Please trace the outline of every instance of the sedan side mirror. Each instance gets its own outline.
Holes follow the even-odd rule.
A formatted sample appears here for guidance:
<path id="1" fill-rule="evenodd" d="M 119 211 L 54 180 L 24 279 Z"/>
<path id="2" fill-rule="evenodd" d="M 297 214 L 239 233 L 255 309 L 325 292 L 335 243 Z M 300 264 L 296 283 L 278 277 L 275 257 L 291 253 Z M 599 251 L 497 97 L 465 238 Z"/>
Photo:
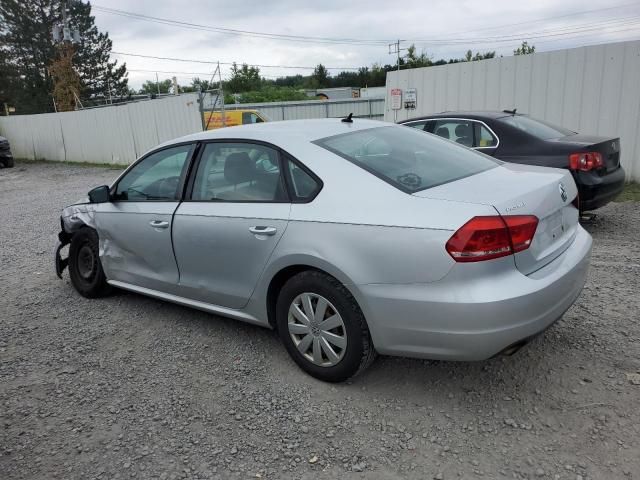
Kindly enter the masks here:
<path id="1" fill-rule="evenodd" d="M 94 188 L 88 194 L 90 203 L 105 203 L 110 201 L 110 191 L 108 185 L 105 185 Z"/>

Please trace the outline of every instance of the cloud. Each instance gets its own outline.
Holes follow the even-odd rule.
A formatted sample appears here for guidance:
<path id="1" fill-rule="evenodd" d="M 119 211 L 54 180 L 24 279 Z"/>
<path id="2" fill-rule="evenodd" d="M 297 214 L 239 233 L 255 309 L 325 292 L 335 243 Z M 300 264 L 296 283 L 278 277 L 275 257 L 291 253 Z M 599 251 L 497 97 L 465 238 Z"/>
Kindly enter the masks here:
<path id="1" fill-rule="evenodd" d="M 476 51 L 496 50 L 498 54 L 510 55 L 515 47 L 525 39 L 542 51 L 640 37 L 638 26 L 639 4 L 614 9 L 609 0 L 579 0 L 524 2 L 489 0 L 482 1 L 414 0 L 391 2 L 387 0 L 303 2 L 299 0 L 241 1 L 191 0 L 187 2 L 148 0 L 99 0 L 95 5 L 181 21 L 219 27 L 291 35 L 386 40 L 405 39 L 415 42 L 419 51 L 424 51 L 436 59 L 460 57 L 469 49 Z M 383 64 L 396 62 L 386 45 L 353 45 L 306 43 L 221 34 L 171 26 L 106 13 L 95 9 L 96 24 L 101 31 L 108 31 L 115 51 L 212 61 L 233 61 L 257 64 L 314 66 L 319 63 L 334 67 L 370 66 L 373 62 Z M 214 71 L 211 65 L 119 56 L 132 69 L 201 72 Z M 137 88 L 145 79 L 155 78 L 155 74 L 131 71 L 130 84 Z M 262 68 L 261 73 L 267 75 L 309 73 L 302 70 Z M 454 39 L 469 39 L 454 44 Z M 223 67 L 223 72 L 228 75 L 228 67 Z M 537 21 L 551 17 L 559 18 Z M 530 38 L 534 34 L 540 38 Z"/>

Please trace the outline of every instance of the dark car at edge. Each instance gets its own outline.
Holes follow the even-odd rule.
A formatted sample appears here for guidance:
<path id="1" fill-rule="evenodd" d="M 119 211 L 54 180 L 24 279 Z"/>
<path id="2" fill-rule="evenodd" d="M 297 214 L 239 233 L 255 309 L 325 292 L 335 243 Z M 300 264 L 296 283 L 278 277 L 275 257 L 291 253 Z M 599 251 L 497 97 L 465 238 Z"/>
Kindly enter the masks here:
<path id="1" fill-rule="evenodd" d="M 14 160 L 11 152 L 9 143 L 7 139 L 0 136 L 0 167 L 4 167 L 6 168 L 14 166 Z"/>
<path id="2" fill-rule="evenodd" d="M 591 211 L 603 206 L 612 200 L 624 189 L 625 173 L 620 163 L 620 139 L 582 134 L 518 113 L 514 110 L 499 112 L 448 112 L 402 121 L 401 124 L 446 138 L 507 162 L 570 169 L 579 189 L 579 207 L 581 211 Z"/>

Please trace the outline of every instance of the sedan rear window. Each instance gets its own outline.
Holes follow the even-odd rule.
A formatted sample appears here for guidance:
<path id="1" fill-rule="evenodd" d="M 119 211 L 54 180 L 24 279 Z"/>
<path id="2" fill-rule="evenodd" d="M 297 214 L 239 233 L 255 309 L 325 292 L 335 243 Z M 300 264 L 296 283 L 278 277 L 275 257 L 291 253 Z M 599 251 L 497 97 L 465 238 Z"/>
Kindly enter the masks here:
<path id="1" fill-rule="evenodd" d="M 558 138 L 576 134 L 576 132 L 550 124 L 546 122 L 522 115 L 514 115 L 500 118 L 499 121 L 508 124 L 521 130 L 539 139 L 545 140 Z"/>
<path id="2" fill-rule="evenodd" d="M 411 128 L 402 128 L 389 126 L 357 131 L 317 140 L 314 143 L 350 161 L 399 189 L 408 193 L 412 193 L 470 176 L 497 166 L 501 163 L 484 155 L 433 135 Z"/>

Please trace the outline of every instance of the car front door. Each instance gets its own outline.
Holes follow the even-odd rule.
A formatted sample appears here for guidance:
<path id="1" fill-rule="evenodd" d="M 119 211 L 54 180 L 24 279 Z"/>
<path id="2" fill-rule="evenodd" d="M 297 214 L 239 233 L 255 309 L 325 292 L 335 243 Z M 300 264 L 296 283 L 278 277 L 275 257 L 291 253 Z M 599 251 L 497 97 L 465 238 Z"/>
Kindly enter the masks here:
<path id="1" fill-rule="evenodd" d="M 194 176 L 190 181 L 188 198 L 178 208 L 174 217 L 173 244 L 180 271 L 180 295 L 196 300 L 238 310 L 246 305 L 271 254 L 286 229 L 291 205 L 285 183 L 280 152 L 271 146 L 245 141 L 219 141 L 204 144 L 200 152 Z"/>
<path id="2" fill-rule="evenodd" d="M 179 280 L 178 268 L 173 252 L 171 234 L 173 215 L 179 203 L 191 154 L 194 148 L 194 144 L 184 144 L 153 152 L 139 161 L 120 178 L 111 190 L 111 202 L 100 204 L 96 212 L 96 228 L 100 237 L 101 259 L 107 279 L 170 293 L 174 292 Z"/>

